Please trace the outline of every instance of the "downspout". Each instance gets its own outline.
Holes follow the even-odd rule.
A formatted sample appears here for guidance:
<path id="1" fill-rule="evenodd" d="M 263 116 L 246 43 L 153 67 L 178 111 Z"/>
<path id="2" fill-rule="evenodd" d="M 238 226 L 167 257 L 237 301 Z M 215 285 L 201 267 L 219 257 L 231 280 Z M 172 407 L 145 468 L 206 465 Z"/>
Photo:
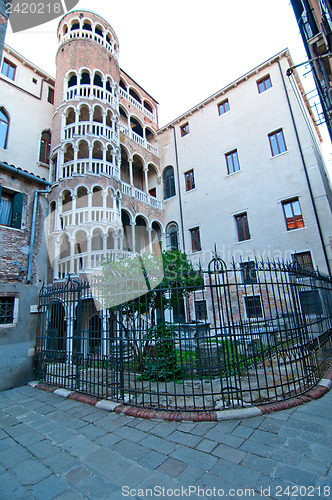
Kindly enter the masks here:
<path id="1" fill-rule="evenodd" d="M 29 257 L 28 261 L 27 278 L 27 283 L 31 283 L 32 266 L 33 250 L 35 233 L 36 219 L 37 215 L 38 199 L 38 195 L 41 194 L 47 194 L 49 193 L 49 189 L 45 190 L 36 190 L 34 194 L 33 210 L 31 227 L 30 240 Z"/>
<path id="2" fill-rule="evenodd" d="M 182 237 L 183 251 L 185 254 L 185 244 L 184 229 L 183 212 L 182 205 L 182 201 L 180 185 L 179 167 L 178 156 L 177 144 L 175 128 L 176 127 L 172 126 L 174 135 L 175 154 L 176 160 L 176 165 L 177 177 L 178 185 L 179 201 L 180 217 L 181 225 Z"/>
<path id="3" fill-rule="evenodd" d="M 331 277 L 332 279 L 330 266 L 324 242 L 321 226 L 319 219 L 318 213 L 314 198 L 310 181 L 308 174 L 307 169 L 299 136 L 294 116 L 286 86 L 285 80 L 283 74 L 280 62 L 278 59 L 278 64 L 279 68 L 288 105 L 292 121 L 300 154 L 303 168 L 306 180 L 311 201 L 318 230 L 323 253 L 327 268 L 330 279 Z"/>

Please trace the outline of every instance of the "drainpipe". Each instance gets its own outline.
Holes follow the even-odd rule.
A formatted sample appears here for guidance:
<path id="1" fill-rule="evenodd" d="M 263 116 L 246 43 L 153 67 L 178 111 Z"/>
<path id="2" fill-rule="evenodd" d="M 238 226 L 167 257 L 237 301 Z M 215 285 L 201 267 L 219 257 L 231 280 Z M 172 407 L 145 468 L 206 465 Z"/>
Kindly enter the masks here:
<path id="1" fill-rule="evenodd" d="M 35 231 L 36 221 L 38 202 L 38 195 L 41 194 L 48 194 L 49 192 L 49 188 L 46 190 L 36 190 L 34 194 L 33 210 L 31 228 L 30 242 L 29 255 L 28 263 L 27 276 L 27 283 L 31 282 L 32 265 L 33 251 L 34 241 Z"/>
<path id="2" fill-rule="evenodd" d="M 317 209 L 314 198 L 310 181 L 308 173 L 298 132 L 294 116 L 289 97 L 287 90 L 286 85 L 281 66 L 279 59 L 278 64 L 288 105 L 297 142 L 301 158 L 303 168 L 306 180 L 311 201 L 318 230 L 319 236 L 323 251 L 323 253 L 327 268 L 330 279 L 332 277 L 331 273 L 328 257 L 325 246 L 320 222 Z"/>
<path id="3" fill-rule="evenodd" d="M 177 144 L 175 127 L 173 126 L 172 125 L 174 136 L 175 152 L 176 162 L 177 180 L 178 184 L 179 202 L 180 215 L 181 225 L 182 237 L 183 249 L 184 254 L 186 252 L 185 247 L 184 226 L 183 215 L 182 202 L 180 185 L 179 168 L 178 155 Z"/>

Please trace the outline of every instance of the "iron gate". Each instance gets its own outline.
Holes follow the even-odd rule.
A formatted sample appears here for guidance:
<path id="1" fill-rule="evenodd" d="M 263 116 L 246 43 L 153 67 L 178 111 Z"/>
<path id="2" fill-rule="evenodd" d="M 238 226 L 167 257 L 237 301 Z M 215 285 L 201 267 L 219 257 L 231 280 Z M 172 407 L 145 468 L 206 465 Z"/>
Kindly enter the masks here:
<path id="1" fill-rule="evenodd" d="M 173 282 L 171 286 L 162 288 L 146 286 L 146 274 L 141 278 L 113 273 L 111 281 L 98 276 L 87 279 L 72 277 L 42 288 L 39 303 L 39 321 L 36 352 L 37 377 L 45 383 L 127 404 L 148 408 L 191 411 L 234 408 L 283 400 L 302 393 L 316 384 L 331 358 L 332 281 L 320 274 L 306 272 L 297 266 L 274 262 L 260 263 L 252 261 L 234 264 L 228 269 L 222 260 L 216 257 L 210 263 L 207 270 L 200 272 L 200 280 L 186 289 Z"/>

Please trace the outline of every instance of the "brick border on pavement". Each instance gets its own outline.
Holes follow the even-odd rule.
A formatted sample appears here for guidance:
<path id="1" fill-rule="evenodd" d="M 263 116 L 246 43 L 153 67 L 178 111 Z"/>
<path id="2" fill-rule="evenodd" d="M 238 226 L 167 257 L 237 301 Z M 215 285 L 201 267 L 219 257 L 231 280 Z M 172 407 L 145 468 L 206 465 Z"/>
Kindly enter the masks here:
<path id="1" fill-rule="evenodd" d="M 155 419 L 171 421 L 192 421 L 196 422 L 241 419 L 264 415 L 273 412 L 289 409 L 320 398 L 330 390 L 332 386 L 332 364 L 317 385 L 302 395 L 283 401 L 269 404 L 230 410 L 214 411 L 198 411 L 194 412 L 174 411 L 161 411 L 126 405 L 108 400 L 98 398 L 73 391 L 40 383 L 36 381 L 27 383 L 31 387 L 56 394 L 65 398 L 85 403 L 98 408 L 129 416 L 150 419 Z"/>

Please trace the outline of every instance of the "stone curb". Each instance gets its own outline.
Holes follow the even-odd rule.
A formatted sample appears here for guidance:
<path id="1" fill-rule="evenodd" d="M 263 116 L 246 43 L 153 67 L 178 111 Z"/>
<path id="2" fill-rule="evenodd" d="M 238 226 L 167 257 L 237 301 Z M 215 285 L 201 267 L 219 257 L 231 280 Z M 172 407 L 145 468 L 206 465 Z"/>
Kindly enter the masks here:
<path id="1" fill-rule="evenodd" d="M 191 421 L 196 422 L 233 420 L 244 419 L 263 415 L 296 407 L 310 401 L 319 399 L 331 389 L 332 385 L 332 364 L 317 385 L 302 395 L 293 398 L 285 401 L 270 404 L 237 409 L 232 410 L 192 412 L 170 411 L 162 411 L 152 410 L 130 406 L 119 403 L 106 399 L 102 399 L 61 388 L 55 387 L 35 381 L 27 383 L 30 387 L 53 393 L 59 396 L 92 405 L 104 410 L 139 418 L 173 421 Z"/>

